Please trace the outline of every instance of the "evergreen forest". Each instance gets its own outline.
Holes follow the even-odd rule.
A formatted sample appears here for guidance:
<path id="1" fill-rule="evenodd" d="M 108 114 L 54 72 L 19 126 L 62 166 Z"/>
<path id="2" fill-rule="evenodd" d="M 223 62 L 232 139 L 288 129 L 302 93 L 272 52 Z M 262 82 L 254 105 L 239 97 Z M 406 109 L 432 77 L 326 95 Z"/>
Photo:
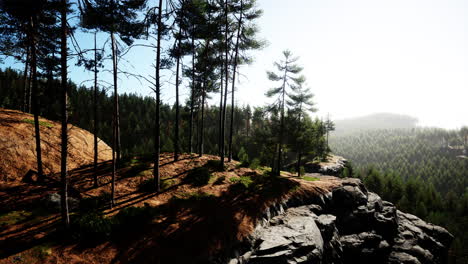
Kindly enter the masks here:
<path id="1" fill-rule="evenodd" d="M 465 263 L 468 259 L 468 252 L 464 246 L 468 241 L 468 237 L 465 230 L 468 219 L 468 160 L 466 156 L 467 147 L 466 142 L 468 134 L 466 128 L 455 130 L 448 130 L 437 128 L 426 128 L 416 127 L 413 118 L 404 117 L 393 115 L 392 119 L 398 122 L 386 123 L 386 128 L 378 129 L 381 123 L 371 121 L 382 120 L 382 115 L 369 117 L 366 129 L 347 129 L 351 123 L 357 124 L 359 118 L 355 123 L 349 120 L 343 123 L 338 120 L 336 132 L 332 132 L 330 138 L 330 146 L 335 154 L 345 157 L 350 160 L 350 168 L 344 172 L 345 176 L 352 175 L 363 179 L 366 185 L 370 190 L 380 194 L 386 199 L 396 204 L 403 211 L 409 211 L 432 223 L 445 226 L 456 235 L 452 253 L 458 256 L 456 263 Z M 391 127 L 390 123 L 400 128 Z"/>

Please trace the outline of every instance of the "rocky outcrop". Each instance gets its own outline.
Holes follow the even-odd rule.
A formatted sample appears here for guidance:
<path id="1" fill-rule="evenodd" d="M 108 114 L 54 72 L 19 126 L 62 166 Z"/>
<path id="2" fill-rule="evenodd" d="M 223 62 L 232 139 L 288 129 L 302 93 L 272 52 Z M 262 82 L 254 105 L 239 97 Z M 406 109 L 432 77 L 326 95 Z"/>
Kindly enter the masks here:
<path id="1" fill-rule="evenodd" d="M 384 201 L 375 193 L 368 192 L 359 179 L 345 179 L 340 187 L 325 195 L 320 196 L 312 201 L 295 198 L 276 204 L 265 211 L 262 221 L 251 235 L 226 263 L 232 264 L 249 263 L 332 263 L 336 264 L 357 263 L 389 263 L 434 264 L 445 263 L 448 249 L 454 237 L 444 228 L 427 223 L 416 216 L 399 211 L 392 203 Z"/>
<path id="2" fill-rule="evenodd" d="M 342 173 L 348 162 L 345 158 L 338 156 L 334 155 L 330 155 L 327 161 L 317 162 L 309 162 L 304 165 L 304 170 L 305 168 L 306 173 L 319 173 L 325 175 L 338 176 Z M 296 166 L 297 165 L 293 164 L 288 167 Z"/>

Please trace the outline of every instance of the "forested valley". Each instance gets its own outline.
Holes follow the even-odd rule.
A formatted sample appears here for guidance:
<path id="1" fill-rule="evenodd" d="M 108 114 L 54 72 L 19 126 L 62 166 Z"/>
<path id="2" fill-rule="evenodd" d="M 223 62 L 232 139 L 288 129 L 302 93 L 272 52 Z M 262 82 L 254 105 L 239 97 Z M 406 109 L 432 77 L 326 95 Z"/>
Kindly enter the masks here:
<path id="1" fill-rule="evenodd" d="M 468 222 L 468 170 L 467 147 L 468 129 L 449 130 L 437 128 L 425 128 L 416 126 L 416 119 L 410 117 L 386 114 L 381 114 L 355 120 L 337 121 L 336 132 L 332 132 L 329 141 L 333 152 L 349 159 L 353 171 L 345 170 L 345 176 L 352 175 L 363 179 L 369 189 L 380 194 L 386 199 L 397 204 L 400 210 L 409 211 L 430 222 L 447 226 L 456 236 L 454 244 L 454 254 L 463 256 L 456 263 L 465 263 L 468 259 L 468 252 L 464 246 L 468 241 L 467 233 L 465 229 Z M 362 123 L 362 129 L 358 128 Z"/>

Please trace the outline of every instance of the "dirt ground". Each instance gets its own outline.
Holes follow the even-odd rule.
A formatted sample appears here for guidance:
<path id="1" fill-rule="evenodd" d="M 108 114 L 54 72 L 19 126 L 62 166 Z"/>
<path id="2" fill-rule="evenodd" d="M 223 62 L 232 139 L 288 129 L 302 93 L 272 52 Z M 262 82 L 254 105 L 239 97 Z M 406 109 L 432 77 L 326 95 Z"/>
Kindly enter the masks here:
<path id="1" fill-rule="evenodd" d="M 111 209 L 108 203 L 99 210 L 109 219 L 125 208 L 137 207 L 156 210 L 149 223 L 142 226 L 131 226 L 121 232 L 116 239 L 101 241 L 83 242 L 71 237 L 67 239 L 57 238 L 55 231 L 61 226 L 61 219 L 58 213 L 37 214 L 37 203 L 47 195 L 59 191 L 58 175 L 50 175 L 42 185 L 20 184 L 11 185 L 3 183 L 0 189 L 0 263 L 195 263 L 219 253 L 221 249 L 226 248 L 241 240 L 250 234 L 266 208 L 276 201 L 292 196 L 309 196 L 327 192 L 340 185 L 340 181 L 333 178 L 318 178 L 313 181 L 295 178 L 287 172 L 273 181 L 266 177 L 263 169 L 240 168 L 236 161 L 228 163 L 225 171 L 220 172 L 210 166 L 210 162 L 219 158 L 214 156 L 206 155 L 199 157 L 194 154 L 183 154 L 178 162 L 174 162 L 172 154 L 164 153 L 160 159 L 163 189 L 160 193 L 143 191 L 139 187 L 144 182 L 152 178 L 153 165 L 151 160 L 136 157 L 125 161 L 118 170 L 116 184 L 116 205 Z M 102 162 L 99 167 L 99 187 L 93 187 L 93 167 L 82 167 L 71 171 L 70 196 L 80 199 L 92 197 L 105 197 L 110 193 L 111 166 L 110 162 Z M 208 184 L 201 186 L 195 186 L 187 181 L 187 176 L 193 168 L 208 167 L 212 175 Z M 240 177 L 248 177 L 252 182 L 249 188 L 243 188 L 239 181 Z M 72 221 L 80 213 L 73 211 L 71 217 Z M 8 224 L 8 216 L 15 218 Z"/>

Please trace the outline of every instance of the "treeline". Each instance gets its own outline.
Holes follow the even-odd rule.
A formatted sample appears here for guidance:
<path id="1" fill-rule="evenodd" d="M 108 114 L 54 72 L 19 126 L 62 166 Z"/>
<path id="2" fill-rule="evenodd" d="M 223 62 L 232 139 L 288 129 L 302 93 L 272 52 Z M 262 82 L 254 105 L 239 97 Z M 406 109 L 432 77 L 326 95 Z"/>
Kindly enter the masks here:
<path id="1" fill-rule="evenodd" d="M 248 106 L 234 107 L 233 132 L 233 158 L 249 163 L 253 162 L 262 165 L 271 166 L 275 157 L 275 149 L 276 131 L 272 127 L 272 120 L 267 107 L 252 107 Z M 155 102 L 153 97 L 142 97 L 135 94 L 123 94 L 119 96 L 121 109 L 122 154 L 125 156 L 144 155 L 154 154 L 154 128 Z M 84 87 L 78 87 L 70 81 L 70 122 L 82 128 L 92 131 L 93 127 L 93 115 L 92 110 L 94 93 L 92 89 Z M 20 110 L 18 97 L 16 93 L 22 86 L 21 73 L 11 69 L 0 70 L 0 107 Z M 310 150 L 304 153 L 303 160 L 325 157 L 327 152 L 325 136 L 325 123 L 317 119 L 313 120 L 307 117 L 303 122 L 308 134 L 314 133 L 310 144 L 305 146 Z M 112 97 L 100 90 L 98 94 L 98 120 L 99 124 L 98 137 L 108 144 L 112 139 Z M 219 116 L 219 107 L 207 105 L 205 117 L 205 153 L 219 155 L 219 129 L 217 125 Z M 174 152 L 175 105 L 161 104 L 161 152 Z M 59 107 L 55 92 L 56 86 L 48 87 L 45 80 L 39 82 L 40 98 L 39 96 L 40 115 L 56 121 L 59 117 L 54 109 Z M 188 100 L 185 105 L 181 106 L 180 136 L 181 152 L 189 152 L 189 132 L 190 104 Z M 296 154 L 293 150 L 296 141 L 295 134 L 288 133 L 285 138 L 284 164 L 289 164 L 296 161 Z M 286 125 L 289 129 L 295 125 L 291 113 L 286 120 Z M 200 122 L 195 122 L 195 140 L 194 145 L 198 145 L 199 137 L 197 133 Z M 195 120 L 200 120 L 200 112 L 195 110 Z M 227 111 L 231 113 L 229 105 Z M 231 118 L 229 113 L 227 119 Z"/>

